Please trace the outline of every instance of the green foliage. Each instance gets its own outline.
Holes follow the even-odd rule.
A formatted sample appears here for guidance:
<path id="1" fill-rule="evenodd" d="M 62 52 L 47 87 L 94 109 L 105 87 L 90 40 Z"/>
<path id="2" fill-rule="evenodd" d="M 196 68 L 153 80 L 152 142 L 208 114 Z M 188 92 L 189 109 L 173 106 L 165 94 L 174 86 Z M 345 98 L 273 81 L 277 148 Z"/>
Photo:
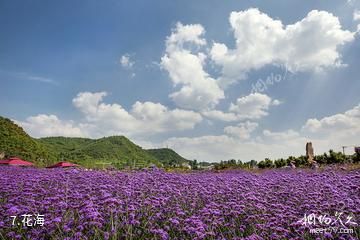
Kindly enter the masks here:
<path id="1" fill-rule="evenodd" d="M 351 160 L 351 157 L 347 157 L 347 156 L 340 152 L 336 152 L 330 149 L 329 153 L 323 153 L 325 154 L 315 156 L 314 160 L 318 163 L 321 164 L 339 164 L 344 163 L 347 161 Z M 286 166 L 287 166 L 292 162 L 294 163 L 296 167 L 301 167 L 308 166 L 309 164 L 307 159 L 306 156 L 301 156 L 297 157 L 291 156 L 286 159 L 286 160 L 281 158 L 274 161 L 275 166 L 276 168 L 280 168 Z M 259 168 L 267 168 L 264 165 L 263 160 L 259 166 Z M 356 162 L 356 155 L 352 156 L 354 162 Z"/>
<path id="2" fill-rule="evenodd" d="M 285 159 L 281 158 L 282 159 L 275 160 L 274 163 L 276 168 L 280 168 L 288 165 L 287 161 Z"/>
<path id="3" fill-rule="evenodd" d="M 52 163 L 56 161 L 56 156 L 50 151 L 45 147 L 34 139 L 29 136 L 24 130 L 9 119 L 0 117 L 0 153 L 4 152 L 7 157 L 16 156 L 28 161 L 33 162 L 40 166 L 44 166 Z"/>
<path id="4" fill-rule="evenodd" d="M 347 161 L 351 160 L 351 157 L 347 157 L 347 156 L 340 152 L 336 152 L 332 150 L 330 150 L 329 153 L 324 153 L 323 155 L 319 155 L 315 157 L 315 159 L 318 163 L 325 164 L 333 164 L 344 163 Z"/>
<path id="5" fill-rule="evenodd" d="M 220 163 L 216 163 L 215 162 L 214 167 L 216 170 L 229 169 L 246 168 L 255 168 L 257 164 L 258 163 L 254 160 L 252 160 L 248 162 L 243 163 L 241 160 L 236 161 L 235 159 L 231 159 L 227 161 L 221 161 Z"/>
<path id="6" fill-rule="evenodd" d="M 355 163 L 359 163 L 360 161 L 360 152 L 355 153 L 352 157 L 352 158 Z"/>
<path id="7" fill-rule="evenodd" d="M 295 166 L 306 166 L 308 165 L 308 161 L 306 156 L 302 155 L 303 156 L 300 156 L 296 158 L 295 159 Z"/>
<path id="8" fill-rule="evenodd" d="M 208 167 L 214 165 L 212 163 L 208 162 L 200 162 L 199 161 L 198 166 L 203 167 Z"/>
<path id="9" fill-rule="evenodd" d="M 44 138 L 41 138 L 37 140 L 47 148 L 57 154 L 59 154 L 73 151 L 80 148 L 93 141 L 92 139 L 84 138 L 79 138 L 59 137 L 48 137 Z"/>
<path id="10" fill-rule="evenodd" d="M 243 164 L 245 168 L 255 168 L 257 165 L 257 161 L 253 160 L 250 161 Z"/>
<path id="11" fill-rule="evenodd" d="M 186 163 L 190 164 L 190 161 L 184 158 L 177 153 L 173 150 L 168 148 L 162 148 L 160 149 L 152 149 L 146 150 L 146 151 L 160 162 L 162 163 L 164 167 L 176 167 L 181 165 L 182 164 Z"/>
<path id="12" fill-rule="evenodd" d="M 192 160 L 194 161 L 190 161 L 190 163 L 191 169 L 196 170 L 198 170 L 198 164 L 196 159 Z"/>
<path id="13" fill-rule="evenodd" d="M 265 160 L 259 162 L 258 165 L 259 168 L 273 168 L 275 166 L 273 161 L 268 158 L 265 158 Z"/>

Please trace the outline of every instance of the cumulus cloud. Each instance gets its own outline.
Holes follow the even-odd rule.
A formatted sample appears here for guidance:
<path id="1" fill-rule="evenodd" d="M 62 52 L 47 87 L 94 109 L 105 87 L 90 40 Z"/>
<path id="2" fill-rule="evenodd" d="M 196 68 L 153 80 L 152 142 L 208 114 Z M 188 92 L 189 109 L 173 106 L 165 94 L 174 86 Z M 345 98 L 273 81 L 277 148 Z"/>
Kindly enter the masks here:
<path id="1" fill-rule="evenodd" d="M 84 120 L 77 123 L 73 121 L 66 121 L 60 120 L 56 115 L 40 115 L 27 118 L 25 122 L 17 122 L 22 126 L 33 136 L 80 136 L 99 137 L 113 135 L 139 136 L 155 134 L 165 132 L 179 131 L 193 128 L 203 120 L 200 114 L 192 111 L 177 109 L 171 110 L 159 103 L 145 102 L 135 102 L 129 112 L 117 103 L 110 104 L 103 102 L 103 98 L 108 94 L 105 92 L 81 92 L 72 100 L 73 104 L 84 116 Z"/>
<path id="2" fill-rule="evenodd" d="M 84 128 L 89 129 L 93 133 L 97 135 L 108 135 L 123 134 L 138 128 L 138 123 L 135 118 L 124 109 L 121 105 L 117 104 L 108 104 L 103 102 L 103 98 L 108 94 L 105 92 L 99 92 L 95 93 L 87 92 L 80 92 L 73 100 L 74 106 L 84 114 L 86 121 Z"/>
<path id="3" fill-rule="evenodd" d="M 320 120 L 316 118 L 308 119 L 306 123 L 303 127 L 303 131 L 307 131 L 311 133 L 321 133 L 331 131 L 338 132 L 342 130 L 345 130 L 353 132 L 360 132 L 360 104 L 352 109 L 345 112 L 322 118 Z"/>
<path id="4" fill-rule="evenodd" d="M 202 25 L 198 24 L 194 24 L 184 25 L 182 23 L 178 22 L 173 30 L 171 35 L 167 37 L 166 42 L 167 52 L 172 52 L 185 49 L 185 44 L 193 43 L 196 46 L 201 46 L 206 45 L 206 41 L 202 36 L 205 32 L 205 31 Z"/>
<path id="5" fill-rule="evenodd" d="M 18 124 L 24 128 L 27 132 L 29 134 L 34 137 L 58 136 L 77 137 L 83 137 L 87 135 L 72 121 L 66 121 L 60 120 L 57 116 L 53 115 L 40 114 L 38 115 L 29 117 L 24 121 L 14 121 Z"/>
<path id="6" fill-rule="evenodd" d="M 135 63 L 132 59 L 131 61 L 131 57 L 130 54 L 126 54 L 122 55 L 120 59 L 120 63 L 123 68 L 130 69 L 134 66 Z"/>
<path id="7" fill-rule="evenodd" d="M 240 123 L 236 126 L 228 126 L 224 128 L 224 132 L 227 134 L 240 139 L 248 139 L 250 138 L 250 134 L 258 127 L 258 123 L 248 121 L 244 123 Z"/>
<path id="8" fill-rule="evenodd" d="M 329 12 L 313 10 L 301 20 L 293 24 L 285 25 L 279 20 L 274 19 L 256 9 L 252 8 L 247 10 L 231 13 L 229 19 L 236 43 L 233 49 L 222 43 L 214 42 L 209 52 L 202 50 L 208 44 L 204 36 L 205 30 L 201 24 L 193 24 L 185 25 L 178 23 L 166 41 L 166 51 L 160 62 L 161 67 L 167 71 L 175 87 L 179 87 L 179 90 L 169 95 L 172 100 L 180 107 L 200 111 L 211 111 L 224 97 L 224 89 L 231 84 L 241 79 L 245 79 L 250 71 L 260 69 L 267 65 L 285 66 L 290 72 L 307 71 L 322 71 L 327 68 L 344 66 L 341 58 L 340 47 L 349 42 L 353 41 L 355 33 L 343 29 L 338 18 Z M 221 67 L 221 75 L 216 79 L 205 70 L 208 53 L 214 63 Z M 211 115 L 220 115 L 220 112 L 212 112 Z M 224 118 L 234 118 L 230 114 Z M 274 104 L 280 103 L 275 101 Z"/>
<path id="9" fill-rule="evenodd" d="M 178 109 L 170 110 L 166 107 L 158 103 L 147 102 L 143 103 L 137 101 L 132 107 L 131 114 L 143 123 L 141 124 L 150 124 L 149 131 L 161 132 L 177 130 L 183 130 L 190 129 L 194 128 L 196 124 L 202 121 L 201 115 L 195 112 L 191 111 Z"/>
<path id="10" fill-rule="evenodd" d="M 137 102 L 134 104 L 129 112 L 120 105 L 116 103 L 112 104 L 103 103 L 103 99 L 107 94 L 104 92 L 92 93 L 90 92 L 81 92 L 73 100 L 73 104 L 84 114 L 89 125 L 93 127 L 93 131 L 106 135 L 113 134 L 125 134 L 133 136 L 139 134 L 153 134 L 168 131 L 176 131 L 194 128 L 196 124 L 202 121 L 201 115 L 192 111 L 182 110 L 178 109 L 170 110 L 159 103 L 145 102 Z"/>
<path id="11" fill-rule="evenodd" d="M 213 110 L 203 111 L 201 114 L 208 118 L 228 122 L 237 121 L 247 119 L 259 119 L 263 117 L 268 115 L 268 111 L 271 106 L 276 106 L 282 103 L 279 100 L 275 99 L 274 100 L 266 94 L 256 93 L 252 93 L 246 96 L 238 98 L 235 103 L 231 103 L 229 108 L 229 112 L 225 112 L 218 110 Z"/>
<path id="12" fill-rule="evenodd" d="M 273 100 L 268 96 L 265 94 L 255 93 L 251 94 L 237 99 L 235 103 L 231 103 L 229 109 L 230 112 L 234 112 L 235 113 L 241 118 L 258 119 L 262 117 L 267 115 L 268 113 L 267 111 L 271 105 L 278 105 L 281 103 L 277 100 Z"/>
<path id="13" fill-rule="evenodd" d="M 325 11 L 321 11 L 313 10 L 303 19 L 293 24 L 285 25 L 279 20 L 274 20 L 266 14 L 261 12 L 257 9 L 252 8 L 244 11 L 232 12 L 229 19 L 236 43 L 236 47 L 233 50 L 224 44 L 215 42 L 212 47 L 210 52 L 211 58 L 214 62 L 222 67 L 221 85 L 225 87 L 235 82 L 240 79 L 244 79 L 249 71 L 259 69 L 269 64 L 280 65 L 285 65 L 291 72 L 302 71 L 318 71 L 330 67 L 337 67 L 342 65 L 339 47 L 354 39 L 354 33 L 347 30 L 343 30 L 338 18 L 332 14 Z"/>
<path id="14" fill-rule="evenodd" d="M 98 92 L 94 93 L 88 92 L 82 92 L 77 94 L 77 95 L 72 101 L 75 107 L 76 107 L 82 111 L 85 115 L 96 115 L 98 109 L 98 105 L 107 94 L 106 92 Z"/>
<path id="15" fill-rule="evenodd" d="M 170 98 L 175 102 L 177 106 L 187 109 L 200 110 L 214 107 L 220 100 L 224 98 L 224 93 L 217 84 L 216 80 L 209 75 L 204 69 L 206 55 L 202 52 L 198 51 L 199 47 L 204 46 L 207 42 L 202 36 L 205 32 L 204 28 L 198 24 L 184 25 L 179 22 L 166 41 L 166 53 L 161 59 L 161 67 L 167 71 L 175 87 L 180 86 L 179 90 L 169 95 Z"/>

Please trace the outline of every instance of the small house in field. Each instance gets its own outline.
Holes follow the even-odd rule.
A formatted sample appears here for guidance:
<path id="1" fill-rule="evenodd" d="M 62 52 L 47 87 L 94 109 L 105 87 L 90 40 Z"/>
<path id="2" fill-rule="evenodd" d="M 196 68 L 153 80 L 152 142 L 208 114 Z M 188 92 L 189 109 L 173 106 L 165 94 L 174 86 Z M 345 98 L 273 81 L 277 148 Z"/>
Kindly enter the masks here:
<path id="1" fill-rule="evenodd" d="M 64 168 L 75 167 L 79 167 L 79 165 L 67 162 L 59 162 L 55 164 L 47 167 L 45 168 Z"/>
<path id="2" fill-rule="evenodd" d="M 34 164 L 30 162 L 26 161 L 16 157 L 11 157 L 13 158 L 3 159 L 5 160 L 0 160 L 0 166 L 8 165 L 9 166 L 33 166 Z"/>

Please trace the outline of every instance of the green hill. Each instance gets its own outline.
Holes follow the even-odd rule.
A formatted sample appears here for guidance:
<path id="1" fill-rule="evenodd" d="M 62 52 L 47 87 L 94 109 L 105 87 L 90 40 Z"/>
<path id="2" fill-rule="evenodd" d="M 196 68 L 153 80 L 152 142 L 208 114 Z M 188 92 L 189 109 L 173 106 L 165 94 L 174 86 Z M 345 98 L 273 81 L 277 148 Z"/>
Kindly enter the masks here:
<path id="1" fill-rule="evenodd" d="M 49 137 L 37 139 L 30 137 L 23 129 L 7 118 L 0 117 L 0 155 L 3 151 L 7 156 L 17 156 L 34 163 L 39 166 L 46 166 L 59 161 L 69 161 L 89 168 L 102 167 L 110 165 L 119 168 L 140 168 L 155 165 L 173 166 L 189 161 L 182 157 L 174 151 L 170 149 L 155 149 L 145 150 L 132 142 L 124 136 L 118 136 L 106 137 L 98 139 L 59 137 Z"/>
<path id="2" fill-rule="evenodd" d="M 126 167 L 137 168 L 145 167 L 154 164 L 159 166 L 159 161 L 154 157 L 125 137 L 123 136 L 113 136 L 94 140 L 95 139 L 77 138 L 55 137 L 40 138 L 38 141 L 45 145 L 50 150 L 56 153 L 57 157 L 60 159 L 77 163 L 89 167 L 100 167 L 104 165 L 109 164 L 118 168 L 122 168 Z"/>
<path id="3" fill-rule="evenodd" d="M 168 148 L 163 148 L 159 149 L 153 149 L 145 150 L 154 157 L 166 167 L 173 167 L 179 165 L 180 165 L 183 163 L 190 163 L 190 161 L 184 158 L 177 153 L 173 150 Z"/>
<path id="4" fill-rule="evenodd" d="M 44 138 L 37 139 L 38 143 L 39 142 L 46 147 L 46 148 L 54 153 L 60 158 L 62 157 L 61 155 L 78 149 L 94 141 L 94 140 L 86 138 L 80 138 L 60 137 L 48 137 Z"/>
<path id="5" fill-rule="evenodd" d="M 55 155 L 51 152 L 49 152 L 47 148 L 37 141 L 29 136 L 24 130 L 9 119 L 0 116 L 0 153 L 4 152 L 6 156 L 17 156 L 25 160 L 36 163 L 38 165 L 43 166 L 54 162 L 56 159 Z"/>

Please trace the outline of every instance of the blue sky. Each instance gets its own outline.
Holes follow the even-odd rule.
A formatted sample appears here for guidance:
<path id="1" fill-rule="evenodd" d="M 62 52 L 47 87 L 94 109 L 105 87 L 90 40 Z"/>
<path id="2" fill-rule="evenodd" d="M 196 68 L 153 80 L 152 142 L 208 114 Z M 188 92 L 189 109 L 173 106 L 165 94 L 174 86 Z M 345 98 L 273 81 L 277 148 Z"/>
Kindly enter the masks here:
<path id="1" fill-rule="evenodd" d="M 360 46 L 358 30 L 360 23 L 360 2 L 355 0 L 321 1 L 226 1 L 117 1 L 0 1 L 0 80 L 1 84 L 0 115 L 13 119 L 34 137 L 66 135 L 97 138 L 112 135 L 125 135 L 146 148 L 169 146 L 190 159 L 213 161 L 233 158 L 244 160 L 281 157 L 303 154 L 306 141 L 312 141 L 317 153 L 331 149 L 340 150 L 342 145 L 359 145 L 360 121 L 360 89 L 359 72 Z"/>

